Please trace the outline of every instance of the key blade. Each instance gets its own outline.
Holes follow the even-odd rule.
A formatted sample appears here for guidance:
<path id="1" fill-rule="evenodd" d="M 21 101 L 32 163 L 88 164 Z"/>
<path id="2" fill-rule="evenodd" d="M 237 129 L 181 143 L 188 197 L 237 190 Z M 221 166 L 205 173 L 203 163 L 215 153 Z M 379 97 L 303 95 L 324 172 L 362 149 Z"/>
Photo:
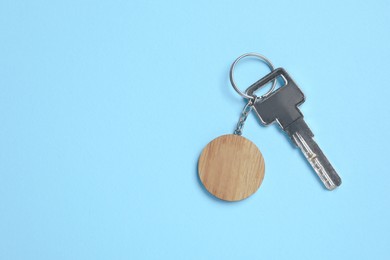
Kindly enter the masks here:
<path id="1" fill-rule="evenodd" d="M 341 180 L 340 178 L 334 169 L 313 139 L 309 140 L 311 142 L 307 142 L 301 134 L 297 132 L 297 133 L 293 134 L 292 137 L 297 145 L 300 149 L 310 164 L 317 174 L 324 185 L 328 190 L 332 190 L 336 188 L 341 185 Z"/>
<path id="2" fill-rule="evenodd" d="M 328 190 L 332 190 L 341 185 L 341 179 L 318 145 L 313 138 L 314 135 L 302 117 L 289 125 L 285 130 L 286 132 L 301 151 L 320 179 Z"/>

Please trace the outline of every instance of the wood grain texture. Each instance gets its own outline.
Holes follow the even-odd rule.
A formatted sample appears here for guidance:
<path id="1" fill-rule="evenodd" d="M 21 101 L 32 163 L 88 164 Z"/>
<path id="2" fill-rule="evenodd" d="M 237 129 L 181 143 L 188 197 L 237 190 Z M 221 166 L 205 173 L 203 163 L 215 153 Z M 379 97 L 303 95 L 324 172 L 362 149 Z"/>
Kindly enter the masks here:
<path id="1" fill-rule="evenodd" d="M 216 197 L 228 201 L 238 201 L 246 198 L 255 193 L 261 184 L 264 177 L 265 168 L 263 156 L 254 143 L 241 136 L 232 135 L 224 135 L 217 138 L 210 142 L 203 150 L 198 163 L 198 173 L 201 181 L 207 190 Z"/>

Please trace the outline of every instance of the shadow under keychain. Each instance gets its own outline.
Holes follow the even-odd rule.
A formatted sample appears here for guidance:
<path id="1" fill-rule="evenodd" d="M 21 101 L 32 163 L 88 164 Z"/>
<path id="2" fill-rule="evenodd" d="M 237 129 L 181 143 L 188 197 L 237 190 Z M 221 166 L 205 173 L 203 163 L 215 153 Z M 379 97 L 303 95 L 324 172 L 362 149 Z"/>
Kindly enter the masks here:
<path id="1" fill-rule="evenodd" d="M 265 172 L 264 158 L 254 143 L 241 136 L 245 120 L 253 109 L 263 125 L 267 125 L 276 122 L 301 151 L 324 185 L 328 190 L 332 190 L 341 185 L 341 179 L 313 138 L 313 134 L 303 119 L 303 115 L 298 108 L 305 100 L 305 96 L 286 71 L 282 68 L 275 69 L 270 61 L 262 55 L 255 53 L 246 53 L 237 58 L 230 67 L 230 82 L 237 93 L 248 101 L 243 110 L 233 134 L 223 135 L 213 140 L 203 149 L 198 162 L 198 172 L 200 180 L 208 191 L 219 199 L 230 201 L 237 201 L 245 199 L 257 191 L 263 180 Z M 234 70 L 237 63 L 245 57 L 254 57 L 259 59 L 269 67 L 271 72 L 246 89 L 245 93 L 241 92 L 234 81 Z M 254 93 L 272 81 L 272 86 L 264 95 L 257 97 Z M 282 79 L 284 84 L 275 90 L 278 78 Z"/>

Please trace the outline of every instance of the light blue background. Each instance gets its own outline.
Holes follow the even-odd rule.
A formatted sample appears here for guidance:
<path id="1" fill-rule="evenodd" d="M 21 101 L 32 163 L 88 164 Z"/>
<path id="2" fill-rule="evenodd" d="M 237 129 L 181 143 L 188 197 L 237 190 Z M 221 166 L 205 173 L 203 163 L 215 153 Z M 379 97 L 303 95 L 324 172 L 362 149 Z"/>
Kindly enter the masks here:
<path id="1" fill-rule="evenodd" d="M 389 115 L 390 3 L 386 1 L 299 1 L 187 1 L 2 1 L 0 9 L 0 259 L 315 259 L 389 259 L 390 220 L 389 123 Z M 325 190 L 299 152 L 275 126 L 262 127 L 252 114 L 244 128 L 244 135 L 258 145 L 266 159 L 266 175 L 262 186 L 255 195 L 239 203 L 226 203 L 213 198 L 201 186 L 197 177 L 197 160 L 202 149 L 213 138 L 233 131 L 244 102 L 232 89 L 228 80 L 228 70 L 232 61 L 240 54 L 251 51 L 261 52 L 277 66 L 286 68 L 308 97 L 301 108 L 319 143 L 343 179 L 342 187 L 332 192 Z M 237 79 L 242 89 L 267 73 L 266 67 L 256 61 L 249 61 L 238 66 Z"/>

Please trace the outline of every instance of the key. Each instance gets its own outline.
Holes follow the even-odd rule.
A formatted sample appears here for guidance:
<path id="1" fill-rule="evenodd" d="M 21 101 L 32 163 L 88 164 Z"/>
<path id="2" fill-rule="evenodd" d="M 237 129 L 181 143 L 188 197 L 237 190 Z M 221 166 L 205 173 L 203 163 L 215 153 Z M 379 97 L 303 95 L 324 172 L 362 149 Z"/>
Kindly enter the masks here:
<path id="1" fill-rule="evenodd" d="M 307 160 L 319 177 L 327 189 L 332 190 L 341 185 L 341 179 L 318 145 L 313 139 L 314 135 L 303 119 L 303 115 L 298 108 L 305 100 L 305 96 L 288 74 L 283 68 L 278 68 L 250 86 L 246 91 L 248 95 L 253 96 L 255 91 L 262 87 L 271 81 L 280 77 L 284 80 L 285 84 L 281 87 L 256 101 L 253 108 L 263 124 L 268 125 L 276 121 L 287 134 L 304 155 Z"/>

